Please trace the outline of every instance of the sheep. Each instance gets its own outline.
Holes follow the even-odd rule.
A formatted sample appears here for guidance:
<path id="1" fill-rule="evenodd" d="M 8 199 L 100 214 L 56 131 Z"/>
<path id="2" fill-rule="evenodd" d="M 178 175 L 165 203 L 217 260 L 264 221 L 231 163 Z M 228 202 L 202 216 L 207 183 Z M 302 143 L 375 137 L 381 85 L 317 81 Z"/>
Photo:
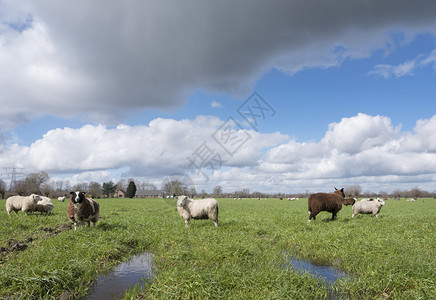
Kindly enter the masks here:
<path id="1" fill-rule="evenodd" d="M 45 212 L 47 215 L 50 214 L 53 209 L 54 206 L 50 198 L 42 196 L 41 195 L 41 200 L 37 202 L 36 208 L 35 211 L 37 211 L 41 213 L 41 214 Z"/>
<path id="2" fill-rule="evenodd" d="M 337 214 L 342 208 L 342 202 L 345 196 L 343 188 L 339 190 L 335 188 L 335 191 L 332 193 L 321 193 L 311 194 L 308 199 L 308 208 L 310 216 L 308 222 L 310 223 L 311 219 L 316 220 L 316 215 L 323 211 L 332 212 L 332 220 L 334 220 Z"/>
<path id="3" fill-rule="evenodd" d="M 206 199 L 196 200 L 191 199 L 186 196 L 182 195 L 183 196 L 178 196 L 177 207 L 180 217 L 185 220 L 185 227 L 189 227 L 189 221 L 192 219 L 209 219 L 213 221 L 216 228 L 218 225 L 218 203 L 216 199 L 210 198 Z"/>
<path id="4" fill-rule="evenodd" d="M 368 214 L 372 213 L 377 219 L 379 211 L 380 213 L 381 207 L 385 205 L 385 203 L 382 199 L 378 198 L 374 200 L 362 200 L 358 202 L 356 202 L 353 206 L 353 210 L 352 219 L 356 215 L 360 213 L 363 214 Z"/>
<path id="5" fill-rule="evenodd" d="M 356 199 L 354 198 L 347 198 L 343 200 L 343 205 L 347 205 L 346 206 L 350 205 L 354 205 L 356 201 Z"/>
<path id="6" fill-rule="evenodd" d="M 75 191 L 77 192 L 70 192 L 71 196 L 67 208 L 67 215 L 70 220 L 74 223 L 74 230 L 76 230 L 77 225 L 87 223 L 89 228 L 92 221 L 95 228 L 95 223 L 99 220 L 99 203 L 92 199 L 85 198 L 85 192 Z"/>
<path id="7" fill-rule="evenodd" d="M 13 211 L 17 214 L 18 211 L 21 210 L 27 215 L 28 212 L 31 213 L 36 209 L 37 202 L 42 199 L 41 198 L 40 196 L 35 194 L 31 194 L 31 195 L 26 197 L 22 196 L 13 196 L 9 197 L 6 201 L 6 210 L 9 216 L 11 211 Z"/>
<path id="8" fill-rule="evenodd" d="M 290 198 L 288 198 L 288 201 L 293 201 L 300 200 L 298 198 L 294 197 Z"/>
<path id="9" fill-rule="evenodd" d="M 60 202 L 64 202 L 66 198 L 66 196 L 60 196 L 62 197 L 58 197 L 58 201 Z"/>

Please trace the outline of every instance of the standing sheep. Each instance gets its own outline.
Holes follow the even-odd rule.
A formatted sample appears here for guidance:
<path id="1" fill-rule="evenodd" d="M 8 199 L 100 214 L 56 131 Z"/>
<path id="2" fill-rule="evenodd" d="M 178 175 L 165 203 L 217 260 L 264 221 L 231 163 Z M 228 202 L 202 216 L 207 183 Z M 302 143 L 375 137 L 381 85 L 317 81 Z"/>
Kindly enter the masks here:
<path id="1" fill-rule="evenodd" d="M 316 220 L 316 215 L 323 211 L 332 212 L 332 220 L 334 220 L 338 212 L 341 210 L 344 197 L 345 197 L 343 188 L 339 190 L 335 188 L 335 191 L 332 193 L 321 193 L 311 194 L 308 199 L 308 208 L 310 216 L 308 222 L 310 223 L 311 219 Z"/>
<path id="2" fill-rule="evenodd" d="M 13 196 L 9 197 L 6 201 L 6 210 L 9 216 L 11 211 L 13 211 L 17 214 L 18 211 L 21 210 L 27 215 L 28 212 L 31 213 L 36 209 L 37 202 L 42 199 L 41 198 L 40 196 L 35 194 L 31 194 L 31 195 L 26 197 L 22 196 Z"/>
<path id="3" fill-rule="evenodd" d="M 218 226 L 218 203 L 216 199 L 211 198 L 207 199 L 195 200 L 191 199 L 186 196 L 179 196 L 177 203 L 177 209 L 181 218 L 185 219 L 185 226 L 188 227 L 190 219 L 209 219 L 213 221 L 216 227 Z"/>
<path id="4" fill-rule="evenodd" d="M 66 198 L 66 196 L 60 196 L 62 197 L 58 197 L 58 201 L 60 202 L 64 202 Z"/>
<path id="5" fill-rule="evenodd" d="M 47 215 L 51 214 L 51 210 L 52 211 L 54 206 L 50 198 L 43 196 L 41 196 L 41 200 L 37 202 L 35 211 L 37 211 L 41 213 L 41 214 L 45 212 Z"/>
<path id="6" fill-rule="evenodd" d="M 67 208 L 67 215 L 70 220 L 74 223 L 74 230 L 76 230 L 77 224 L 87 223 L 88 227 L 90 227 L 90 222 L 93 222 L 94 227 L 99 218 L 99 204 L 95 200 L 86 198 L 84 192 L 75 191 L 77 192 L 70 192 L 71 196 Z"/>
<path id="7" fill-rule="evenodd" d="M 358 202 L 356 202 L 353 206 L 353 212 L 352 219 L 356 215 L 360 213 L 363 214 L 370 214 L 372 213 L 377 219 L 379 211 L 380 213 L 381 207 L 385 205 L 385 203 L 382 199 L 378 198 L 374 200 L 362 200 Z"/>

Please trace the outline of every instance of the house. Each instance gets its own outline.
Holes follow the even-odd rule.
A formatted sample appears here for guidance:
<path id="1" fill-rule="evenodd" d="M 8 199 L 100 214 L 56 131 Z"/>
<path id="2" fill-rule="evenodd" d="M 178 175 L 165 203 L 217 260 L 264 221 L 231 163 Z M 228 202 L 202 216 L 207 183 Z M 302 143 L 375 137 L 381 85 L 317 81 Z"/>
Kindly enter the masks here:
<path id="1" fill-rule="evenodd" d="M 114 193 L 113 197 L 116 198 L 126 198 L 126 192 L 122 190 L 117 189 Z"/>

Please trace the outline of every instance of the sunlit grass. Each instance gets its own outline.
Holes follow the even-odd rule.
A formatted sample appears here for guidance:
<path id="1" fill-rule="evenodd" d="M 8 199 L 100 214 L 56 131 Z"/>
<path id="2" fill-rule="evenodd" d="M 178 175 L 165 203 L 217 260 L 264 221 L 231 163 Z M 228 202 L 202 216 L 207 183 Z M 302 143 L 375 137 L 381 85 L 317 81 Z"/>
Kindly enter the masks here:
<path id="1" fill-rule="evenodd" d="M 315 263 L 331 264 L 350 274 L 349 280 L 340 280 L 336 286 L 342 297 L 354 299 L 428 299 L 435 296 L 436 241 L 434 215 L 436 203 L 433 199 L 420 200 L 416 203 L 389 200 L 376 219 L 370 215 L 359 215 L 351 219 L 352 207 L 343 207 L 335 221 L 330 221 L 331 214 L 323 212 L 318 215 L 317 220 L 308 224 L 307 200 L 290 201 L 273 199 L 261 200 L 245 199 L 218 199 L 220 208 L 219 227 L 215 228 L 211 220 L 193 220 L 187 229 L 177 213 L 174 200 L 162 199 L 99 199 L 102 218 L 95 228 L 80 228 L 75 232 L 62 224 L 69 224 L 65 213 L 67 203 L 55 202 L 54 214 L 50 216 L 22 215 L 8 217 L 6 210 L 0 211 L 0 246 L 8 251 L 2 251 L 0 273 L 0 299 L 20 295 L 25 298 L 56 299 L 63 293 L 83 297 L 99 275 L 134 254 L 148 251 L 154 254 L 156 271 L 153 278 L 143 287 L 134 287 L 126 292 L 125 298 L 189 299 L 221 298 L 238 299 L 328 298 L 329 290 L 309 274 L 301 275 L 288 267 L 285 252 L 310 260 Z M 22 251 L 9 251 L 11 240 L 25 243 L 28 247 Z"/>

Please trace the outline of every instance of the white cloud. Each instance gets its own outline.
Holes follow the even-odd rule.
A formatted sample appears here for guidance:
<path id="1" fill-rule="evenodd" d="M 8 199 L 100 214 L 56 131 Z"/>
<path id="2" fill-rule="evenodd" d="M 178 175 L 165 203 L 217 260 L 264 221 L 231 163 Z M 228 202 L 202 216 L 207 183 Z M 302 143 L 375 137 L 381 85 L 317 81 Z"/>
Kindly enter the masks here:
<path id="1" fill-rule="evenodd" d="M 324 136 L 320 141 L 300 142 L 278 132 L 269 134 L 247 131 L 251 138 L 231 156 L 222 149 L 210 136 L 225 122 L 216 117 L 200 116 L 192 120 L 153 119 L 147 126 L 133 126 L 121 125 L 115 128 L 109 128 L 103 125 L 87 125 L 77 129 L 68 128 L 52 130 L 28 147 L 13 144 L 0 147 L 0 165 L 8 165 L 14 160 L 28 172 L 46 170 L 53 176 L 67 176 L 71 182 L 92 181 L 104 181 L 119 177 L 146 178 L 158 185 L 164 176 L 178 172 L 189 174 L 197 185 L 197 190 L 205 189 L 211 191 L 215 185 L 222 185 L 226 191 L 245 188 L 255 191 L 289 191 L 300 192 L 306 189 L 324 191 L 336 186 L 351 184 L 361 184 L 364 190 L 392 190 L 396 188 L 406 189 L 418 186 L 432 190 L 431 184 L 436 176 L 436 115 L 429 119 L 418 120 L 413 132 L 400 132 L 400 126 L 394 126 L 387 116 L 372 116 L 361 113 L 353 117 L 343 118 L 338 122 L 330 124 Z M 214 154 L 220 153 L 224 162 L 213 170 L 204 167 L 197 170 L 191 166 L 188 159 L 205 142 Z M 208 176 L 207 180 L 202 172 Z"/>
<path id="2" fill-rule="evenodd" d="M 214 100 L 214 101 L 211 102 L 210 105 L 212 108 L 217 108 L 222 107 L 221 103 L 218 102 Z"/>
<path id="3" fill-rule="evenodd" d="M 0 98 L 2 126 L 7 128 L 25 122 L 41 114 L 51 114 L 63 117 L 85 113 L 91 121 L 117 124 L 129 111 L 145 108 L 167 109 L 181 106 L 193 88 L 245 98 L 261 75 L 274 67 L 290 75 L 304 68 L 336 66 L 347 59 L 368 57 L 374 49 L 389 47 L 390 39 L 388 32 L 402 29 L 409 37 L 421 32 L 436 33 L 434 13 L 436 3 L 420 1 L 410 5 L 409 1 L 388 0 L 381 3 L 375 0 L 338 2 L 276 1 L 272 4 L 261 0 L 238 3 L 231 1 L 172 1 L 163 5 L 161 1 L 105 1 L 104 13 L 101 13 L 101 4 L 93 1 L 61 1 L 51 2 L 36 0 L 32 1 L 3 1 L 0 16 L 0 69 L 5 71 L 0 73 Z M 411 65 L 402 65 L 387 71 L 400 76 L 411 73 Z"/>

